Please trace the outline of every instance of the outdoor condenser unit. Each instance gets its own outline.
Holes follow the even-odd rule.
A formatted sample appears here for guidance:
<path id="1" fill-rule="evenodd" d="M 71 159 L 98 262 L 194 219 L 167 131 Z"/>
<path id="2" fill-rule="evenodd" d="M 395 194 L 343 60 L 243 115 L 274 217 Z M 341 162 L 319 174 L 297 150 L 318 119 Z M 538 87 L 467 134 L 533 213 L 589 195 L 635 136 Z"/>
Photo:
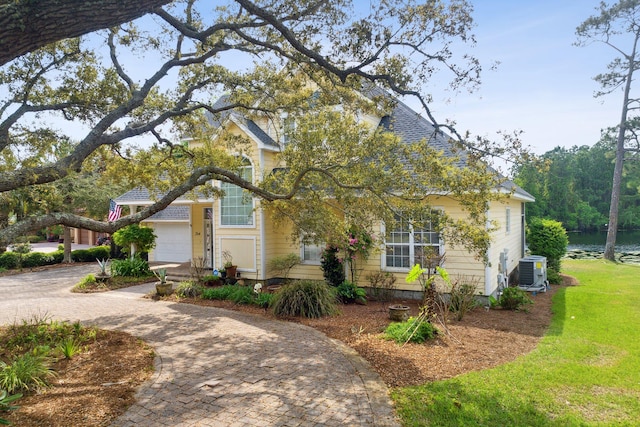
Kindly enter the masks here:
<path id="1" fill-rule="evenodd" d="M 546 257 L 534 255 L 522 258 L 519 262 L 519 287 L 527 291 L 536 292 L 545 292 L 547 289 L 549 284 L 547 278 L 547 262 Z"/>

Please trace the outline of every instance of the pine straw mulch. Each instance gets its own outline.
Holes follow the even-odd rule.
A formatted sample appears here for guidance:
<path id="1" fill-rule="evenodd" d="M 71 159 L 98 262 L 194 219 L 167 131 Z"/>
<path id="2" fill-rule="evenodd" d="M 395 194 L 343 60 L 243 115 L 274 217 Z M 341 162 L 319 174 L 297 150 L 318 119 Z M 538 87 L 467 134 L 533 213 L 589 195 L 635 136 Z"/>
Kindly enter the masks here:
<path id="1" fill-rule="evenodd" d="M 7 413 L 0 413 L 0 417 L 8 419 L 14 426 L 47 427 L 86 426 L 107 426 L 135 402 L 134 395 L 140 385 L 150 378 L 154 369 L 154 353 L 151 348 L 138 339 L 124 332 L 100 330 L 96 335 L 96 339 L 86 346 L 85 351 L 75 355 L 69 360 L 62 359 L 51 365 L 56 374 L 50 381 L 50 387 L 26 394 L 14 403 L 21 408 Z"/>

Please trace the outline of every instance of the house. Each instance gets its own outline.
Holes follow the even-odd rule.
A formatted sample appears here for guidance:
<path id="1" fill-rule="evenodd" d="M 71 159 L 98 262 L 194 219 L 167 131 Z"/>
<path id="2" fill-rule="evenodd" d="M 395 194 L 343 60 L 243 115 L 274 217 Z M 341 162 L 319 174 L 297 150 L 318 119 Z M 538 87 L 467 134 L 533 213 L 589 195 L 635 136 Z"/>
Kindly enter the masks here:
<path id="1" fill-rule="evenodd" d="M 287 228 L 277 227 L 272 218 L 262 209 L 258 198 L 247 199 L 242 189 L 232 184 L 221 183 L 225 196 L 218 199 L 181 197 L 164 210 L 147 219 L 144 224 L 154 228 L 157 236 L 156 247 L 149 256 L 151 261 L 194 262 L 201 259 L 207 267 L 223 266 L 223 253 L 231 254 L 241 276 L 249 279 L 266 280 L 271 276 L 267 266 L 270 259 L 292 253 L 298 253 L 303 262 L 291 270 L 289 278 L 323 279 L 320 261 L 322 246 L 302 243 L 292 245 Z M 395 230 L 384 230 L 384 224 L 380 223 L 379 236 L 386 236 L 382 250 L 360 263 L 359 286 L 367 286 L 367 275 L 379 271 L 389 272 L 397 276 L 396 287 L 401 290 L 412 292 L 421 290 L 419 284 L 406 284 L 404 278 L 422 250 L 431 249 L 438 254 L 446 254 L 446 268 L 452 276 L 463 275 L 472 278 L 480 295 L 494 295 L 500 282 L 518 266 L 518 260 L 524 255 L 525 203 L 535 201 L 532 196 L 511 182 L 506 182 L 497 190 L 510 194 L 506 199 L 490 202 L 487 216 L 499 226 L 492 234 L 492 243 L 486 255 L 487 262 L 480 261 L 467 249 L 449 244 L 435 231 L 426 229 L 416 231 L 403 222 Z M 276 158 L 281 149 L 282 138 L 266 118 L 246 118 L 236 112 L 228 112 L 218 121 L 211 121 L 215 127 L 222 127 L 249 140 L 251 146 L 244 158 L 242 176 L 256 182 L 279 167 Z M 397 102 L 390 114 L 379 117 L 369 114 L 364 120 L 372 126 L 382 126 L 400 136 L 403 141 L 416 142 L 434 135 L 434 125 L 401 102 Z M 142 206 L 153 204 L 149 192 L 143 188 L 137 188 L 115 199 L 118 204 L 129 206 L 132 212 Z M 467 214 L 451 196 L 443 195 L 432 200 L 432 207 L 446 211 L 453 219 Z M 446 154 L 449 149 L 447 139 L 442 137 L 435 140 Z M 213 107 L 227 102 L 223 96 Z"/>

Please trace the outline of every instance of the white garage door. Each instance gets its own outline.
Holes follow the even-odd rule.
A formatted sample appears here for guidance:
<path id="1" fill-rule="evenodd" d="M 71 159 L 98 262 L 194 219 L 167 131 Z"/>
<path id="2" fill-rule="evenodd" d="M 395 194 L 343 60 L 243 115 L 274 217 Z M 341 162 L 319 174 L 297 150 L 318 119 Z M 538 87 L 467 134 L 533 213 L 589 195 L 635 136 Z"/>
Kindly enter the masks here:
<path id="1" fill-rule="evenodd" d="M 153 251 L 153 257 L 154 261 L 162 261 L 185 262 L 191 260 L 191 247 L 190 228 L 188 223 L 154 223 L 153 227 L 157 236 L 156 242 L 156 246 Z"/>

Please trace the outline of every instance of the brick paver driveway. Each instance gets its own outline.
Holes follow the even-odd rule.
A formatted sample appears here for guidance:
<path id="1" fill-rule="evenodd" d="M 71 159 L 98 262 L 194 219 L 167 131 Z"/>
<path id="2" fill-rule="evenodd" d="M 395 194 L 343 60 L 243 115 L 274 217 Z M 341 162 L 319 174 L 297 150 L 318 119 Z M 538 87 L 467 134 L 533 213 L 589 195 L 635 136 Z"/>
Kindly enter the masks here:
<path id="1" fill-rule="evenodd" d="M 77 320 L 104 328 L 123 330 L 142 338 L 156 349 L 158 355 L 157 370 L 152 380 L 140 389 L 136 404 L 113 424 L 119 426 L 397 426 L 385 385 L 353 351 L 310 328 L 291 323 L 267 320 L 262 318 L 221 309 L 174 303 L 156 302 L 141 297 L 152 289 L 152 284 L 99 294 L 73 294 L 68 291 L 81 277 L 96 270 L 96 266 L 86 265 L 4 277 L 0 277 L 0 325 L 47 314 L 56 319 L 73 321 Z"/>

